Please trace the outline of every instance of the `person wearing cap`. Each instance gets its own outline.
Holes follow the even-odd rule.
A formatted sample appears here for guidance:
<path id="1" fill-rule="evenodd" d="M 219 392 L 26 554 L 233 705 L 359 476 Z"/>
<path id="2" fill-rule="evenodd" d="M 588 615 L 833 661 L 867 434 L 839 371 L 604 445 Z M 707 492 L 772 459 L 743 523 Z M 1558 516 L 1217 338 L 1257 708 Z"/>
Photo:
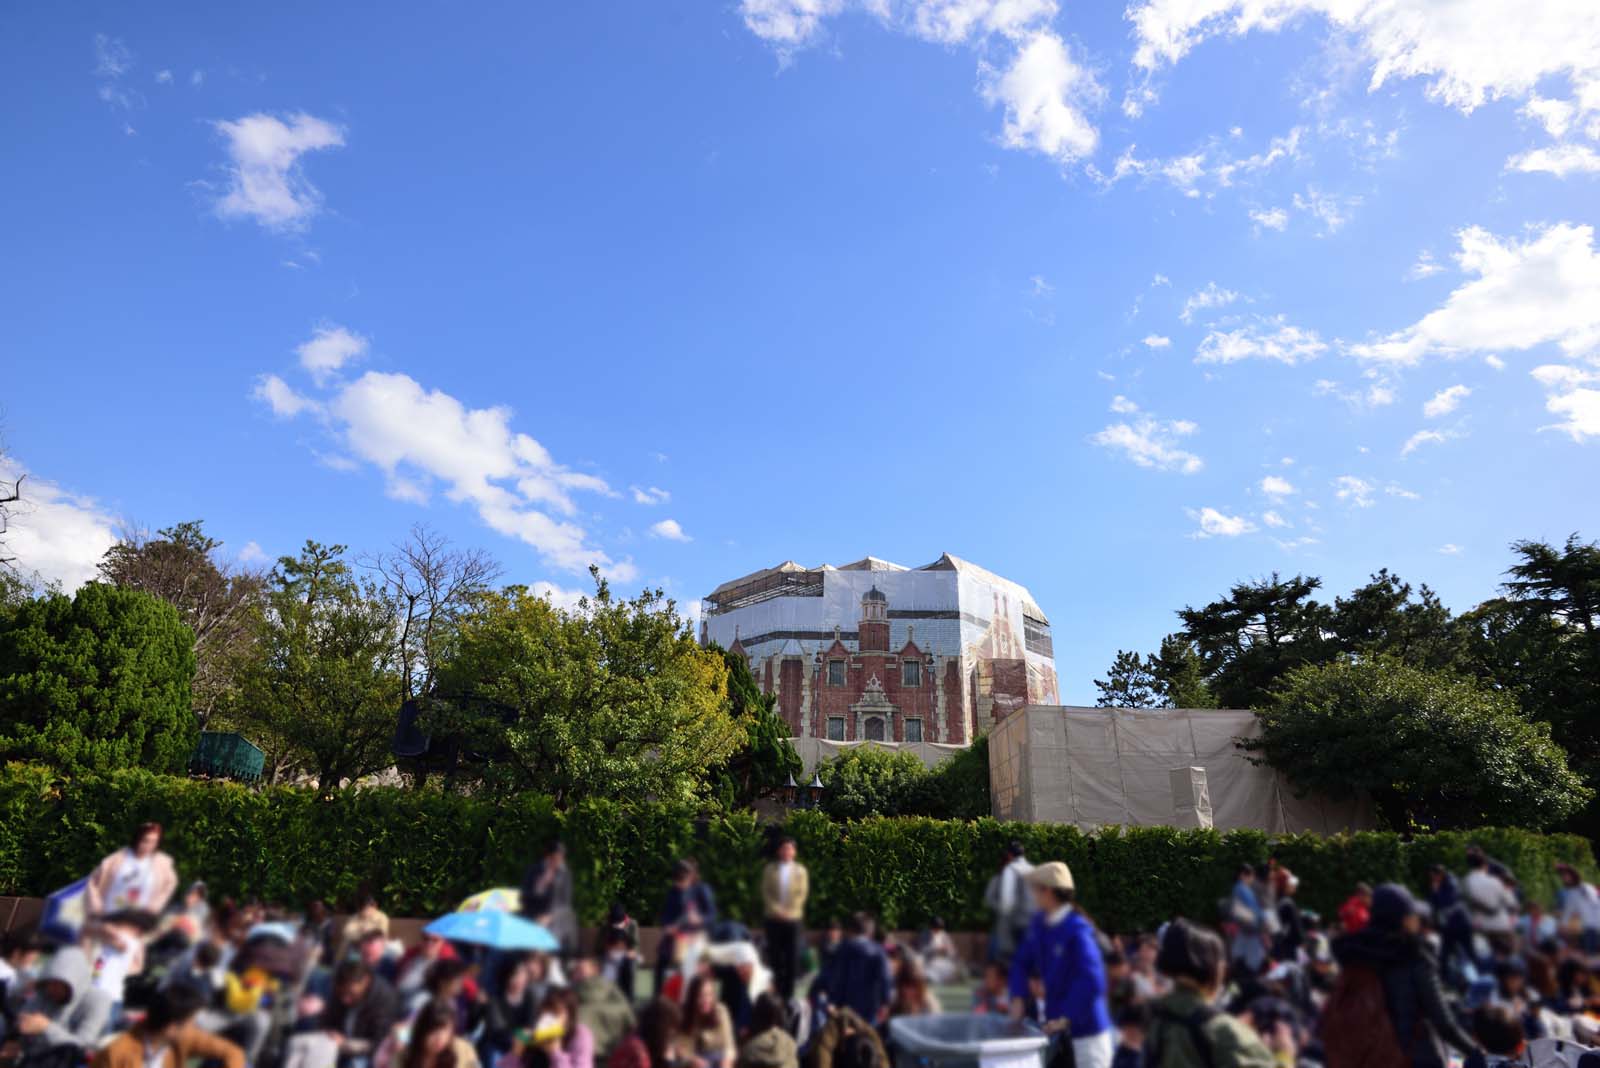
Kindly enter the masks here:
<path id="1" fill-rule="evenodd" d="M 1399 1050 L 1407 1051 L 1415 1068 L 1441 1068 L 1450 1062 L 1446 1046 L 1469 1055 L 1477 1046 L 1448 1008 L 1441 985 L 1438 962 L 1428 943 L 1422 938 L 1420 908 L 1406 887 L 1388 882 L 1373 890 L 1368 923 L 1362 930 L 1337 937 L 1331 950 L 1346 974 L 1364 968 L 1375 974 L 1382 986 L 1384 1004 Z M 1365 1028 L 1371 1021 L 1338 1020 L 1325 1013 L 1323 1031 L 1326 1044 L 1334 1033 Z M 1329 1068 L 1340 1068 L 1330 1047 Z"/>
<path id="2" fill-rule="evenodd" d="M 1058 1041 L 1071 1041 L 1075 1068 L 1110 1068 L 1114 1055 L 1113 1030 L 1108 1006 L 1105 967 L 1092 924 L 1075 906 L 1075 884 L 1068 865 L 1056 860 L 1033 868 L 1025 878 L 1037 907 L 1013 959 L 1010 976 L 1011 1014 L 1015 1020 L 1023 1016 L 1030 975 L 1037 974 L 1043 981 L 1045 994 L 1044 1029 Z"/>

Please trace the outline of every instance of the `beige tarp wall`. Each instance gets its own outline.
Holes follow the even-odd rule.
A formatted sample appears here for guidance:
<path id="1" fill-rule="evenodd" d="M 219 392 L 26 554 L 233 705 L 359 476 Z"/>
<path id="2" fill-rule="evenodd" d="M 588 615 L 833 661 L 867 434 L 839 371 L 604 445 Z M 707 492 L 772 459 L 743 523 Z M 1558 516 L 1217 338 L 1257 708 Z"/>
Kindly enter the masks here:
<path id="1" fill-rule="evenodd" d="M 1156 710 L 1030 706 L 1000 721 L 989 734 L 993 813 L 998 819 L 1070 823 L 1086 828 L 1108 825 L 1206 826 L 1207 817 L 1217 829 L 1254 828 L 1273 833 L 1304 831 L 1328 833 L 1372 827 L 1367 805 L 1295 797 L 1289 785 L 1273 770 L 1251 764 L 1235 746 L 1236 739 L 1255 736 L 1259 728 L 1254 714 L 1246 710 Z"/>

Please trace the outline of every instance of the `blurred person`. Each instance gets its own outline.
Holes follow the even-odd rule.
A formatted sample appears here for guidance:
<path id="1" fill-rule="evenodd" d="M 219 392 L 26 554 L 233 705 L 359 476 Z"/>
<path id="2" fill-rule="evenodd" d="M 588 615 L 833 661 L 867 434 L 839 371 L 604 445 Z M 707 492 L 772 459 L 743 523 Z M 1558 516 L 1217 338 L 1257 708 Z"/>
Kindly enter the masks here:
<path id="1" fill-rule="evenodd" d="M 1513 935 L 1518 904 L 1517 896 L 1504 878 L 1493 871 L 1488 857 L 1479 847 L 1473 846 L 1467 851 L 1467 873 L 1462 883 L 1463 899 L 1470 912 L 1474 929 L 1483 934 L 1498 954 L 1508 954 L 1514 947 Z"/>
<path id="2" fill-rule="evenodd" d="M 1266 935 L 1267 911 L 1260 899 L 1256 869 L 1247 863 L 1239 868 L 1231 893 L 1229 917 L 1237 930 L 1230 944 L 1230 960 L 1243 974 L 1254 975 L 1260 972 L 1267 956 Z"/>
<path id="3" fill-rule="evenodd" d="M 1373 891 L 1369 923 L 1357 932 L 1340 935 L 1331 947 L 1342 971 L 1322 1016 L 1322 1037 L 1329 1068 L 1364 1068 L 1386 1056 L 1406 1057 L 1414 1068 L 1442 1068 L 1449 1063 L 1447 1047 L 1469 1055 L 1477 1045 L 1461 1027 L 1448 1007 L 1441 985 L 1437 960 L 1421 934 L 1421 918 L 1416 902 L 1404 887 L 1390 882 Z"/>
<path id="4" fill-rule="evenodd" d="M 430 1002 L 421 1008 L 407 1024 L 395 1028 L 380 1044 L 373 1057 L 373 1068 L 478 1068 L 480 1061 L 470 1042 L 458 1032 L 454 1009 L 446 1003 Z"/>
<path id="5" fill-rule="evenodd" d="M 95 1047 L 106 1032 L 111 1018 L 111 999 L 92 983 L 90 962 L 80 947 L 68 946 L 58 949 L 41 966 L 36 978 L 13 994 L 6 1008 L 7 1038 L 19 1041 L 22 1066 L 57 1064 L 75 1059 L 80 1063 L 83 1055 Z"/>
<path id="6" fill-rule="evenodd" d="M 457 955 L 453 947 L 444 939 L 424 931 L 416 944 L 405 951 L 394 964 L 391 975 L 387 976 L 400 994 L 410 999 L 423 989 L 428 970 L 434 962 L 444 959 L 455 959 Z"/>
<path id="7" fill-rule="evenodd" d="M 532 1033 L 519 1035 L 511 1051 L 499 1058 L 498 1068 L 593 1068 L 595 1057 L 593 1036 L 578 1018 L 575 994 L 564 988 L 553 988 L 547 993 Z"/>
<path id="8" fill-rule="evenodd" d="M 637 1023 L 631 998 L 603 975 L 597 962 L 590 958 L 573 962 L 572 987 L 578 1003 L 578 1017 L 593 1035 L 596 1059 L 608 1059 Z"/>
<path id="9" fill-rule="evenodd" d="M 889 1010 L 889 1016 L 937 1015 L 942 1011 L 939 1001 L 934 993 L 920 964 L 908 959 L 903 964 L 895 978 Z"/>
<path id="10" fill-rule="evenodd" d="M 646 1005 L 639 1015 L 637 1028 L 624 1037 L 608 1061 L 608 1068 L 679 1068 L 686 1063 L 680 1052 L 679 1039 L 681 1012 L 675 1003 L 658 997 Z"/>
<path id="11" fill-rule="evenodd" d="M 129 845 L 105 857 L 89 876 L 85 889 L 85 915 L 91 919 L 122 910 L 134 909 L 151 913 L 161 913 L 177 888 L 177 877 L 172 858 L 160 849 L 163 839 L 163 825 L 149 821 L 136 828 Z"/>
<path id="12" fill-rule="evenodd" d="M 1429 889 L 1427 900 L 1440 941 L 1439 955 L 1442 969 L 1453 976 L 1463 964 L 1476 964 L 1472 943 L 1473 938 L 1471 916 L 1461 896 L 1460 886 L 1455 876 L 1442 864 L 1435 863 L 1429 867 L 1428 876 Z"/>
<path id="13" fill-rule="evenodd" d="M 1011 963 L 1012 1018 L 1022 1018 L 1029 974 L 1038 973 L 1044 984 L 1046 1017 L 1042 1027 L 1058 1041 L 1070 1041 L 1076 1068 L 1109 1068 L 1114 1052 L 1102 953 L 1092 924 L 1075 905 L 1075 884 L 1068 866 L 1057 860 L 1031 869 L 1026 877 L 1036 911 Z"/>
<path id="14" fill-rule="evenodd" d="M 491 1065 L 498 1056 L 511 1050 L 516 1032 L 532 1028 L 536 1023 L 541 1000 L 531 987 L 529 974 L 520 957 L 508 956 L 501 960 L 493 992 L 488 995 L 484 1008 L 483 1030 L 478 1043 L 480 1061 Z"/>
<path id="15" fill-rule="evenodd" d="M 13 992 L 20 991 L 31 979 L 40 959 L 48 945 L 32 930 L 17 929 L 6 933 L 0 945 L 0 1005 L 4 1004 Z"/>
<path id="16" fill-rule="evenodd" d="M 767 959 L 778 994 L 787 1002 L 793 996 L 804 938 L 804 913 L 809 890 L 808 870 L 797 858 L 797 843 L 793 837 L 785 835 L 778 841 L 773 860 L 766 865 L 761 879 Z"/>
<path id="17" fill-rule="evenodd" d="M 887 1018 L 889 1002 L 892 994 L 889 960 L 882 946 L 874 939 L 875 925 L 873 918 L 865 912 L 857 912 L 845 923 L 845 936 L 814 985 L 813 990 L 824 994 L 830 1006 L 849 1009 L 871 1026 L 880 1026 Z"/>
<path id="18" fill-rule="evenodd" d="M 1591 956 L 1600 951 L 1600 893 L 1593 884 L 1584 882 L 1579 872 L 1571 864 L 1557 864 L 1557 872 L 1562 887 L 1560 921 L 1563 932 L 1586 954 Z"/>
<path id="19" fill-rule="evenodd" d="M 1470 1068 L 1502 1068 L 1523 1063 L 1522 1055 L 1526 1047 L 1525 1035 L 1519 1016 L 1506 1006 L 1490 1004 L 1479 1008 L 1473 1015 L 1472 1025 L 1474 1037 L 1481 1046 L 1481 1054 L 1467 1061 Z"/>
<path id="20" fill-rule="evenodd" d="M 1027 927 L 1033 911 L 1032 899 L 1025 880 L 1033 866 L 1026 856 L 1021 840 L 1013 840 L 1005 847 L 998 872 L 990 881 L 985 893 L 985 902 L 993 916 L 990 951 L 993 958 L 1008 961 L 1015 952 Z"/>
<path id="21" fill-rule="evenodd" d="M 999 961 L 990 961 L 985 964 L 979 984 L 974 992 L 972 1011 L 977 1014 L 986 1014 L 1003 1015 L 1008 1012 L 1010 999 L 1007 967 Z"/>
<path id="22" fill-rule="evenodd" d="M 1276 1068 L 1273 1055 L 1245 1023 L 1213 1007 L 1228 969 L 1221 937 L 1179 918 L 1168 925 L 1160 943 L 1157 961 L 1158 970 L 1172 981 L 1172 991 L 1154 1002 L 1144 1053 L 1144 1068 Z"/>
<path id="23" fill-rule="evenodd" d="M 702 974 L 690 983 L 684 1005 L 681 1024 L 682 1048 L 697 1068 L 729 1068 L 736 1053 L 734 1026 L 728 1009 L 719 996 L 717 985 L 711 976 Z"/>
<path id="24" fill-rule="evenodd" d="M 691 858 L 681 858 L 672 863 L 671 884 L 659 918 L 661 936 L 658 948 L 655 987 L 658 996 L 663 992 L 668 970 L 673 967 L 692 964 L 707 929 L 717 922 L 717 909 L 714 891 L 700 879 L 698 865 Z"/>
<path id="25" fill-rule="evenodd" d="M 1370 910 L 1373 892 L 1371 886 L 1364 882 L 1358 882 L 1352 894 L 1339 906 L 1338 913 L 1341 930 L 1346 934 L 1359 932 L 1366 927 L 1370 917 Z"/>
<path id="26" fill-rule="evenodd" d="M 919 934 L 915 948 L 922 961 L 923 970 L 930 982 L 936 985 L 946 985 L 959 981 L 965 971 L 954 943 L 942 918 L 934 917 L 927 928 Z"/>
<path id="27" fill-rule="evenodd" d="M 749 1035 L 740 1046 L 735 1064 L 736 1068 L 799 1068 L 798 1050 L 795 1040 L 789 1033 L 787 1027 L 788 1010 L 783 1001 L 773 992 L 767 992 L 757 999 L 753 1011 Z"/>
<path id="28" fill-rule="evenodd" d="M 631 1000 L 636 990 L 636 971 L 640 956 L 639 925 L 621 901 L 613 903 L 608 913 L 606 924 L 600 930 L 598 952 L 604 974 Z"/>
<path id="29" fill-rule="evenodd" d="M 390 926 L 388 917 L 379 907 L 375 897 L 369 891 L 360 897 L 357 910 L 347 919 L 340 930 L 339 941 L 334 954 L 335 963 L 342 962 L 349 952 L 369 934 L 376 933 L 387 943 Z"/>
<path id="30" fill-rule="evenodd" d="M 578 925 L 574 904 L 574 887 L 572 874 L 567 862 L 565 844 L 558 839 L 551 843 L 540 860 L 530 866 L 524 876 L 521 887 L 521 912 L 524 917 L 543 926 L 557 938 L 562 956 L 569 956 L 577 950 Z"/>
<path id="31" fill-rule="evenodd" d="M 240 1047 L 197 1026 L 194 1021 L 204 1004 L 203 993 L 182 983 L 160 989 L 152 998 L 142 1018 L 130 1029 L 109 1042 L 93 1058 L 93 1068 L 186 1068 L 193 1060 L 219 1064 L 224 1068 L 245 1068 L 245 1053 Z"/>
<path id="32" fill-rule="evenodd" d="M 1295 897 L 1300 880 L 1287 868 L 1278 865 L 1272 871 L 1277 922 L 1277 930 L 1272 940 L 1271 958 L 1276 962 L 1297 962 L 1305 943 L 1304 919 Z"/>
<path id="33" fill-rule="evenodd" d="M 1117 1042 L 1112 1062 L 1112 1068 L 1142 1068 L 1144 1061 L 1144 1047 L 1150 1019 L 1150 1011 L 1147 1005 L 1137 1004 L 1123 1009 L 1116 1018 Z"/>
<path id="34" fill-rule="evenodd" d="M 369 966 L 358 960 L 346 960 L 334 972 L 332 995 L 318 1021 L 320 1032 L 328 1038 L 336 1049 L 339 1068 L 364 1068 L 379 1045 L 403 1013 L 399 996 L 387 981 L 373 973 Z"/>

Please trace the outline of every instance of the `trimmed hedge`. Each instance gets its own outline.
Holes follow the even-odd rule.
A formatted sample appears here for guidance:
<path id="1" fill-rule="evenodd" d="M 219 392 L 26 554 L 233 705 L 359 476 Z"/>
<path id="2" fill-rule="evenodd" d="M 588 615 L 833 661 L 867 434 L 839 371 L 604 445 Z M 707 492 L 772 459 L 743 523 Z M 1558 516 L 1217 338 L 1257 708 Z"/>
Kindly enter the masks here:
<path id="1" fill-rule="evenodd" d="M 669 805 L 596 800 L 558 814 L 546 799 L 529 797 L 498 806 L 458 796 L 384 788 L 345 790 L 326 800 L 291 786 L 255 789 L 130 771 L 64 780 L 45 768 L 11 764 L 0 770 L 0 893 L 42 895 L 79 878 L 144 820 L 160 820 L 182 876 L 204 878 L 214 894 L 299 904 L 318 898 L 345 906 L 365 887 L 394 915 L 440 915 L 477 889 L 517 883 L 525 866 L 557 835 L 567 843 L 583 920 L 595 923 L 614 899 L 645 919 L 659 909 L 673 857 L 694 855 L 728 915 L 748 921 L 759 918 L 759 871 L 769 829 L 748 812 L 710 817 Z M 1065 859 L 1076 875 L 1083 907 L 1109 931 L 1146 930 L 1177 914 L 1211 922 L 1240 862 L 1261 862 L 1273 851 L 1301 877 L 1304 905 L 1329 914 L 1359 880 L 1423 885 L 1427 865 L 1438 860 L 1459 871 L 1467 845 L 1475 840 L 1518 872 L 1531 900 L 1549 904 L 1555 892 L 1553 864 L 1566 860 L 1594 878 L 1596 861 L 1585 838 L 1496 829 L 1415 837 L 1373 832 L 1328 838 L 1147 828 L 1107 828 L 1088 834 L 1070 826 L 901 818 L 833 822 L 817 812 L 794 812 L 786 822 L 812 872 L 811 922 L 864 907 L 895 927 L 912 927 L 938 915 L 960 930 L 987 926 L 982 894 L 1008 840 L 1021 838 L 1033 859 Z"/>

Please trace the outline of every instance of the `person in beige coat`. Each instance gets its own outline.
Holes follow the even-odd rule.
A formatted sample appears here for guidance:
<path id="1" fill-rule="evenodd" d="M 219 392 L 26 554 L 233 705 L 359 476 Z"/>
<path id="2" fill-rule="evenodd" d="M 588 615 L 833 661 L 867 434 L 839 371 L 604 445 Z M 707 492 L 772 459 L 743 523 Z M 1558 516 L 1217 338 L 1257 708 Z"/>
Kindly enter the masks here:
<path id="1" fill-rule="evenodd" d="M 152 822 L 138 826 L 129 846 L 114 852 L 103 859 L 89 876 L 85 890 L 85 914 L 92 920 L 109 912 L 136 911 L 160 914 L 177 888 L 177 875 L 172 858 L 160 850 L 163 834 L 161 824 Z"/>
<path id="2" fill-rule="evenodd" d="M 792 999 L 804 937 L 803 920 L 809 885 L 807 868 L 797 860 L 797 844 L 794 838 L 786 836 L 779 840 L 774 859 L 765 868 L 762 881 L 767 958 L 776 990 L 786 1003 Z"/>

